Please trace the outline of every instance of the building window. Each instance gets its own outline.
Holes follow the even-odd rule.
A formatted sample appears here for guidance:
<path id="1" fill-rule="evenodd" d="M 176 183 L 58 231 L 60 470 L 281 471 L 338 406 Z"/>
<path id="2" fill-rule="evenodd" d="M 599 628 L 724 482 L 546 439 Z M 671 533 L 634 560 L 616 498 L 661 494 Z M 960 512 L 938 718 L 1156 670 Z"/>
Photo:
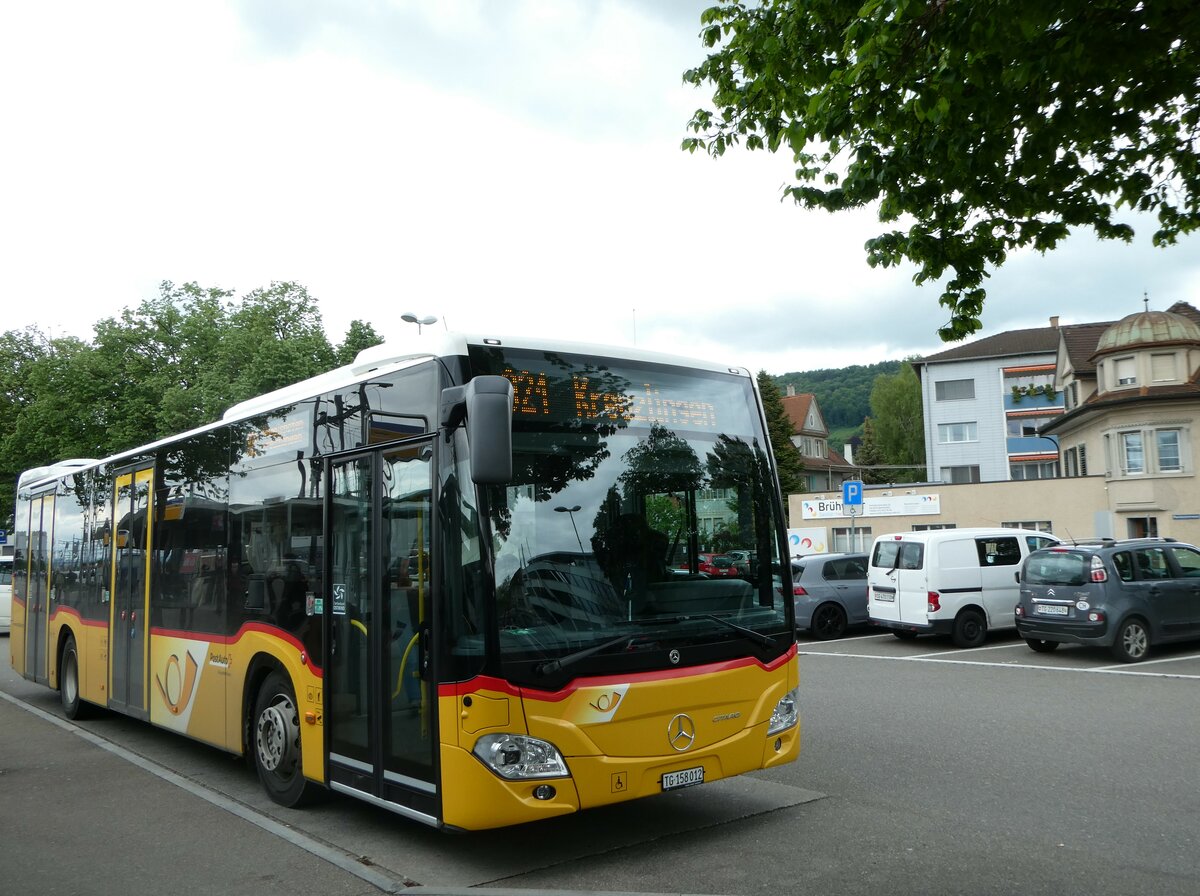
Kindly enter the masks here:
<path id="1" fill-rule="evenodd" d="M 1141 431 L 1120 433 L 1120 440 L 1122 456 L 1121 461 L 1121 468 L 1126 475 L 1133 475 L 1145 473 L 1145 462 L 1142 435 Z"/>
<path id="2" fill-rule="evenodd" d="M 1180 430 L 1156 430 L 1155 434 L 1157 451 L 1158 468 L 1160 472 L 1182 472 L 1180 441 Z"/>
<path id="3" fill-rule="evenodd" d="M 1065 451 L 1063 456 L 1065 468 L 1065 476 L 1070 477 L 1087 476 L 1087 467 L 1086 446 L 1082 444 L 1070 448 Z"/>
<path id="4" fill-rule="evenodd" d="M 1051 521 L 1045 520 L 1032 521 L 1028 520 L 1022 521 L 1005 521 L 1000 524 L 1005 528 L 1017 528 L 1031 530 L 1053 534 Z"/>
<path id="5" fill-rule="evenodd" d="M 865 552 L 869 550 L 873 542 L 872 531 L 871 527 L 856 527 L 852 529 L 848 527 L 832 527 L 832 552 Z"/>
<path id="6" fill-rule="evenodd" d="M 951 523 L 936 524 L 914 524 L 911 528 L 912 531 L 928 531 L 948 529 L 955 529 L 957 524 Z"/>
<path id="7" fill-rule="evenodd" d="M 1046 462 L 1018 462 L 1010 463 L 1010 479 L 1018 480 L 1048 479 L 1057 477 L 1057 462 L 1050 461 Z"/>
<path id="8" fill-rule="evenodd" d="M 980 467 L 976 465 L 941 467 L 941 480 L 952 484 L 975 483 L 980 482 Z"/>
<path id="9" fill-rule="evenodd" d="M 1065 404 L 1065 408 L 1070 409 L 1076 407 L 1079 403 L 1078 392 L 1079 394 L 1079 386 L 1078 381 L 1072 381 L 1067 387 L 1064 394 Z"/>
<path id="10" fill-rule="evenodd" d="M 940 401 L 975 399 L 975 385 L 973 379 L 960 379 L 962 380 L 935 381 L 935 399 Z"/>
<path id="11" fill-rule="evenodd" d="M 1164 382 L 1175 382 L 1177 378 L 1175 367 L 1175 353 L 1167 354 L 1151 354 L 1151 381 L 1157 383 Z"/>
<path id="12" fill-rule="evenodd" d="M 1136 372 L 1136 360 L 1134 357 L 1118 358 L 1113 362 L 1116 385 L 1121 386 L 1125 386 L 1136 385 L 1137 381 Z"/>
<path id="13" fill-rule="evenodd" d="M 1038 435 L 1038 430 L 1055 418 L 1049 415 L 1032 417 L 1012 417 L 1007 420 L 1007 436 L 1012 437 L 1034 437 Z"/>
<path id="14" fill-rule="evenodd" d="M 939 424 L 938 428 L 939 442 L 944 443 L 973 442 L 977 440 L 977 422 L 972 422 Z"/>
<path id="15" fill-rule="evenodd" d="M 1188 427 L 1165 427 L 1160 429 L 1148 428 L 1107 434 L 1104 436 L 1107 461 L 1109 465 L 1107 476 L 1124 476 L 1150 474 L 1179 474 L 1191 467 Z"/>

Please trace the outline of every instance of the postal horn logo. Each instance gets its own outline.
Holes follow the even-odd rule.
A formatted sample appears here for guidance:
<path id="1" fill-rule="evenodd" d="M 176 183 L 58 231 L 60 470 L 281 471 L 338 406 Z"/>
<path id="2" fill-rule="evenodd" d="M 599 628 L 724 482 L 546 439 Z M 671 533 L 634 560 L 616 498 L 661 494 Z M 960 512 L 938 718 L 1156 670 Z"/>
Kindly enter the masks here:
<path id="1" fill-rule="evenodd" d="M 163 675 L 156 675 L 155 679 L 157 687 L 164 704 L 173 715 L 179 715 L 188 705 L 192 697 L 198 675 L 198 664 L 189 652 L 185 651 L 186 660 L 182 674 L 180 668 L 181 662 L 177 654 L 173 654 L 168 658 Z"/>
<path id="2" fill-rule="evenodd" d="M 608 713 L 614 711 L 622 698 L 622 693 L 616 690 L 602 694 L 589 704 L 593 710 L 603 713 Z"/>

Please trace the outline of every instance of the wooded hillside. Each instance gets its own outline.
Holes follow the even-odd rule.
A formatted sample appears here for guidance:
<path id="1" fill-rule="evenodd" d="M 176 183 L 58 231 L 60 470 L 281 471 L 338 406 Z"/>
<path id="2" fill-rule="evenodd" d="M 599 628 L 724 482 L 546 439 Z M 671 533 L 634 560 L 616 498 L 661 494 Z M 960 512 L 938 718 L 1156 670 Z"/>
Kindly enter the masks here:
<path id="1" fill-rule="evenodd" d="M 792 385 L 797 393 L 811 392 L 815 395 L 830 432 L 830 440 L 835 450 L 840 450 L 845 440 L 860 432 L 863 421 L 870 413 L 870 395 L 876 377 L 883 374 L 896 375 L 904 361 L 892 360 L 870 365 L 853 365 L 843 368 L 830 368 L 781 374 L 773 378 L 785 395 L 787 386 Z"/>

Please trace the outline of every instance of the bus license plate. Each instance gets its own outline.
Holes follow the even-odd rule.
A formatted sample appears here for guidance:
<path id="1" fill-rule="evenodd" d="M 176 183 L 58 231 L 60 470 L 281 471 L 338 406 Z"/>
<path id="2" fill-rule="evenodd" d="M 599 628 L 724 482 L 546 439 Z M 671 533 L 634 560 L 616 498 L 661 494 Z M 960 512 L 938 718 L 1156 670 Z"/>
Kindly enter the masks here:
<path id="1" fill-rule="evenodd" d="M 1037 613 L 1043 615 L 1052 615 L 1065 616 L 1069 615 L 1069 607 L 1062 605 L 1047 605 L 1039 604 L 1036 609 Z"/>
<path id="2" fill-rule="evenodd" d="M 696 767 L 663 774 L 661 782 L 663 791 L 671 790 L 694 785 L 702 784 L 704 779 L 704 767 Z"/>

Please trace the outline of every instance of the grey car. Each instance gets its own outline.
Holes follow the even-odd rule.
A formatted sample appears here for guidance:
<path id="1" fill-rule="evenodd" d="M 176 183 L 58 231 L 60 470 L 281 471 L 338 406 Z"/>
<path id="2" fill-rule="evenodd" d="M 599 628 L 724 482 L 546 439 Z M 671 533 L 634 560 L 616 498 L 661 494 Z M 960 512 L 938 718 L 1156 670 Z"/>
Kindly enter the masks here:
<path id="1" fill-rule="evenodd" d="M 1064 544 L 1030 553 L 1020 573 L 1020 598 L 1015 610 L 1017 630 L 1033 650 L 1046 653 L 1065 643 L 1108 647 L 1119 661 L 1136 662 L 1146 659 L 1153 645 L 1200 638 L 1200 549 L 1192 545 L 1158 538 L 1122 540 L 1106 539 L 1090 543 Z"/>
<path id="2" fill-rule="evenodd" d="M 864 624 L 868 621 L 867 598 L 867 579 L 868 557 L 864 552 L 805 556 L 792 560 L 792 573 L 797 631 L 808 631 L 815 639 L 826 640 L 842 637 L 850 625 Z"/>

